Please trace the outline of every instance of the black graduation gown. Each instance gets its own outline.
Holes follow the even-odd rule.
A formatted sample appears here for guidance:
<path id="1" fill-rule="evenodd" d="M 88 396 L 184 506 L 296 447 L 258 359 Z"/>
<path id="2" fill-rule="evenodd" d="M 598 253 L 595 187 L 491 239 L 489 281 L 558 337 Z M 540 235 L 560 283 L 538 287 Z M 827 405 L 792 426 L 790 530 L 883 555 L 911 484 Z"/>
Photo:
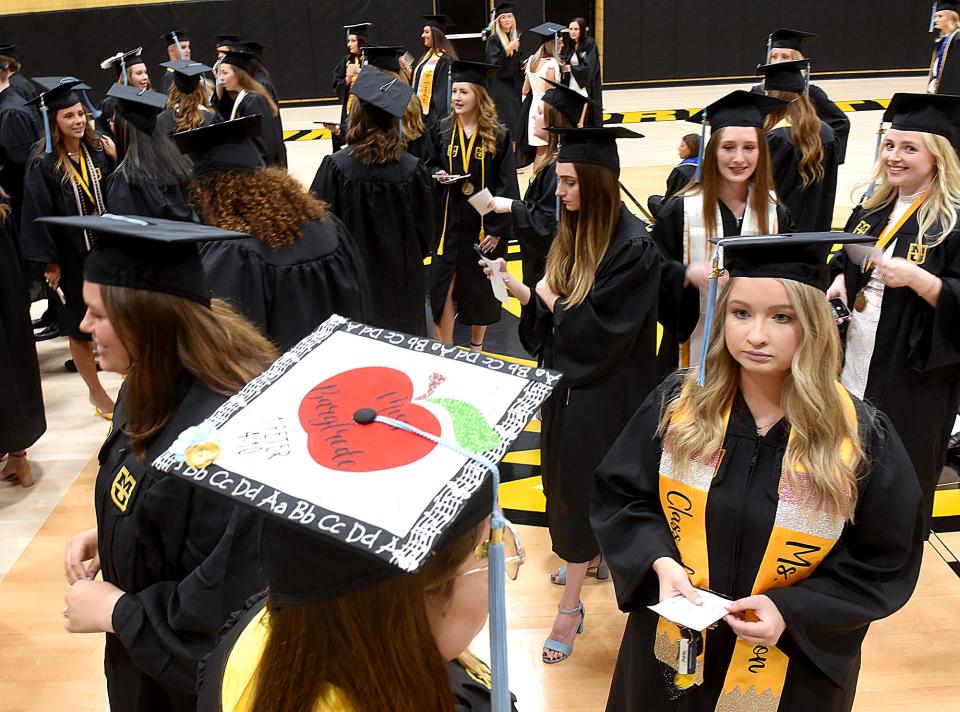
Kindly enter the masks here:
<path id="1" fill-rule="evenodd" d="M 500 122 L 509 129 L 511 137 L 517 137 L 521 131 L 520 121 L 521 113 L 523 78 L 521 59 L 519 51 L 508 57 L 498 35 L 494 34 L 486 40 L 486 62 L 499 68 L 488 83 L 490 95 L 495 103 Z"/>
<path id="2" fill-rule="evenodd" d="M 12 90 L 19 95 L 26 101 L 32 100 L 38 96 L 40 91 L 34 82 L 20 74 L 16 73 L 10 77 L 9 83 Z"/>
<path id="3" fill-rule="evenodd" d="M 479 265 L 473 246 L 478 243 L 482 219 L 461 191 L 461 183 L 448 186 L 436 185 L 439 211 L 435 225 L 437 235 L 434 244 L 439 245 L 442 231 L 446 225 L 446 237 L 443 241 L 443 254 L 433 253 L 430 271 L 430 301 L 434 323 L 439 323 L 450 282 L 456 277 L 453 298 L 458 310 L 460 324 L 487 325 L 500 321 L 501 304 L 493 295 L 489 282 Z M 486 152 L 484 159 L 486 186 L 495 197 L 520 198 L 510 131 L 500 125 L 495 157 Z M 448 118 L 431 127 L 426 163 L 431 175 L 440 169 L 452 174 L 463 174 L 461 156 L 454 157 L 451 172 L 447 151 L 452 140 L 459 141 L 454 135 L 454 121 Z M 493 260 L 506 255 L 508 241 L 512 236 L 512 217 L 491 212 L 483 218 L 485 233 L 501 237 L 497 247 L 488 254 Z M 481 167 L 475 156 L 470 163 L 471 180 L 477 192 L 481 190 Z"/>
<path id="4" fill-rule="evenodd" d="M 415 139 L 411 140 L 407 139 L 406 152 L 418 159 L 423 160 L 427 157 L 428 139 L 428 134 L 429 128 L 425 127 L 424 133 Z"/>
<path id="5" fill-rule="evenodd" d="M 21 240 L 24 260 L 38 264 L 41 271 L 49 263 L 59 264 L 61 271 L 60 289 L 65 293 L 66 305 L 57 302 L 58 322 L 61 333 L 77 340 L 90 340 L 90 336 L 81 332 L 78 327 L 87 309 L 82 299 L 83 267 L 89 248 L 85 231 L 75 228 L 69 228 L 34 222 L 37 217 L 78 215 L 79 211 L 71 184 L 61 181 L 61 177 L 55 170 L 55 156 L 41 152 L 31 158 L 26 171 Z M 112 161 L 104 151 L 89 150 L 95 167 L 100 173 L 100 186 L 114 168 Z M 85 214 L 92 214 L 96 209 L 83 197 Z"/>
<path id="6" fill-rule="evenodd" d="M 261 115 L 262 127 L 261 136 L 253 138 L 267 167 L 287 168 L 287 154 L 283 139 L 283 131 L 279 116 L 275 117 L 265 100 L 260 95 L 247 91 L 236 111 L 234 118 L 252 115 Z M 217 109 L 224 121 L 231 116 L 235 99 L 224 91 L 217 103 Z"/>
<path id="7" fill-rule="evenodd" d="M 589 507 L 595 469 L 630 418 L 657 383 L 654 365 L 659 255 L 643 224 L 622 205 L 616 229 L 598 269 L 593 289 L 583 303 L 568 310 L 559 298 L 552 313 L 535 293 L 531 298 L 534 311 L 529 333 L 521 336 L 527 348 L 540 357 L 543 366 L 563 372 L 563 379 L 542 407 L 541 466 L 548 524 L 554 552 L 564 561 L 578 563 L 590 561 L 599 551 L 589 521 Z"/>
<path id="8" fill-rule="evenodd" d="M 683 262 L 684 250 L 684 221 L 683 198 L 676 196 L 665 202 L 652 229 L 651 234 L 662 256 L 658 310 L 658 320 L 662 327 L 662 335 L 657 358 L 658 370 L 658 382 L 677 369 L 680 356 L 680 345 L 689 339 L 695 330 L 700 316 L 699 290 L 693 285 L 684 286 L 687 265 Z M 741 225 L 726 205 L 720 202 L 719 207 L 725 237 L 740 235 Z M 793 231 L 790 211 L 782 204 L 776 208 L 781 233 Z"/>
<path id="9" fill-rule="evenodd" d="M 114 138 L 111 123 L 117 110 L 117 100 L 113 97 L 104 97 L 104 99 L 98 107 L 100 114 L 94 121 L 95 130 L 98 135 Z"/>
<path id="10" fill-rule="evenodd" d="M 523 283 L 532 289 L 545 274 L 547 254 L 557 231 L 556 162 L 554 161 L 544 166 L 541 170 L 530 182 L 522 200 L 515 200 L 512 205 L 514 233 L 518 240 L 520 247 Z"/>
<path id="11" fill-rule="evenodd" d="M 935 93 L 939 94 L 960 95 L 960 33 L 954 33 L 949 48 L 945 51 L 946 61 L 940 69 L 938 86 Z M 937 51 L 946 38 L 937 38 L 935 41 L 933 58 L 935 59 Z M 933 64 L 933 60 L 931 60 L 931 71 Z"/>
<path id="12" fill-rule="evenodd" d="M 170 135 L 177 131 L 175 119 L 172 108 L 166 108 L 157 117 L 157 130 Z M 214 123 L 218 123 L 224 119 L 216 112 L 204 109 L 202 112 L 203 121 L 200 127 L 205 127 Z"/>
<path id="13" fill-rule="evenodd" d="M 135 215 L 181 221 L 195 221 L 194 213 L 187 203 L 184 186 L 178 185 L 164 186 L 153 184 L 132 183 L 124 171 L 124 166 L 122 161 L 113 173 L 107 178 L 105 186 L 105 200 L 110 212 L 122 215 Z"/>
<path id="14" fill-rule="evenodd" d="M 810 83 L 808 96 L 815 108 L 820 119 L 828 125 L 834 133 L 837 143 L 837 159 L 841 166 L 845 161 L 846 149 L 850 131 L 850 121 L 837 104 L 832 101 L 824 90 L 817 85 Z M 755 93 L 764 94 L 763 85 L 756 85 L 750 90 Z"/>
<path id="15" fill-rule="evenodd" d="M 907 602 L 917 581 L 922 554 L 920 493 L 912 475 L 910 461 L 888 418 L 855 399 L 862 441 L 870 462 L 861 481 L 854 525 L 847 524 L 832 552 L 805 582 L 767 592 L 788 625 L 777 646 L 791 659 L 778 712 L 846 712 L 851 709 L 859 671 L 861 645 L 870 623 L 892 614 Z M 674 702 L 669 700 L 654 646 L 658 616 L 645 607 L 658 601 L 659 586 L 651 564 L 663 555 L 681 560 L 660 505 L 658 475 L 662 441 L 656 436 L 663 401 L 678 394 L 680 379 L 674 376 L 655 390 L 637 411 L 598 468 L 590 518 L 612 572 L 619 609 L 630 614 L 621 645 L 607 705 L 609 712 L 713 712 L 737 638 L 725 622 L 706 634 L 705 683 Z M 752 415 L 738 393 L 723 446 L 725 454 L 710 489 L 706 515 L 710 589 L 735 599 L 749 596 L 776 516 L 781 468 L 789 430 L 783 421 L 759 439 Z"/>
<path id="16" fill-rule="evenodd" d="M 253 78 L 263 86 L 274 101 L 279 105 L 279 96 L 276 88 L 271 78 L 265 70 L 261 70 L 256 73 Z"/>
<path id="17" fill-rule="evenodd" d="M 429 106 L 429 112 L 423 115 L 424 122 L 428 130 L 434 125 L 450 115 L 451 109 L 449 98 L 449 94 L 451 86 L 451 73 L 452 61 L 448 55 L 442 54 L 439 59 L 435 69 Z M 417 92 L 425 63 L 420 63 L 414 70 L 413 87 Z"/>
<path id="18" fill-rule="evenodd" d="M 349 147 L 324 158 L 312 183 L 311 191 L 330 206 L 330 210 L 343 221 L 360 257 L 360 267 L 369 282 L 370 321 L 372 325 L 426 337 L 426 295 L 424 258 L 430 254 L 435 234 L 434 219 L 433 180 L 426 166 L 414 156 L 405 153 L 398 162 L 377 166 L 365 166 Z"/>
<path id="19" fill-rule="evenodd" d="M 346 68 L 349 63 L 359 64 L 359 57 L 347 53 L 339 61 L 333 72 L 333 89 L 341 105 L 340 125 L 341 133 L 332 137 L 334 153 L 345 145 L 345 133 L 348 126 L 348 113 L 347 109 L 352 83 L 347 81 L 346 74 Z"/>
<path id="20" fill-rule="evenodd" d="M 923 491 L 928 522 L 932 514 L 934 491 L 946 458 L 948 442 L 960 402 L 960 246 L 959 227 L 938 246 L 929 250 L 922 268 L 941 278 L 943 285 L 936 310 L 909 288 L 885 288 L 873 355 L 870 365 L 864 399 L 888 414 L 909 454 Z M 833 273 L 844 273 L 849 305 L 853 308 L 856 294 L 866 284 L 868 276 L 861 273 L 858 265 L 839 252 L 830 263 Z M 867 234 L 879 236 L 884 228 L 893 205 L 870 215 L 861 208 L 854 212 L 845 229 L 853 229 L 863 220 L 871 226 Z M 894 256 L 906 258 L 909 244 L 916 241 L 919 225 L 915 213 L 899 230 Z"/>
<path id="21" fill-rule="evenodd" d="M 804 188 L 802 176 L 799 172 L 799 154 L 794 146 L 789 127 L 776 128 L 764 134 L 769 146 L 773 178 L 779 197 L 789 209 L 797 230 L 801 232 L 827 232 L 831 230 L 837 186 L 838 163 L 836 138 L 829 126 L 821 120 L 820 125 L 820 136 L 823 146 L 823 160 L 824 178 Z"/>
<path id="22" fill-rule="evenodd" d="M 697 164 L 693 163 L 682 162 L 673 168 L 666 181 L 666 192 L 663 199 L 669 198 L 675 195 L 685 188 L 693 179 L 696 173 Z"/>
<path id="23" fill-rule="evenodd" d="M 332 214 L 324 220 L 305 222 L 300 226 L 302 237 L 290 245 L 273 249 L 256 237 L 203 243 L 201 255 L 209 289 L 214 296 L 229 300 L 268 338 L 283 352 L 292 347 L 334 312 L 361 322 L 369 321 L 369 289 L 357 251 L 342 223 Z"/>
<path id="24" fill-rule="evenodd" d="M 587 96 L 602 107 L 602 89 L 600 59 L 599 53 L 594 39 L 588 37 L 583 40 L 575 50 L 579 65 L 570 65 L 572 72 L 561 74 L 564 79 L 563 83 L 569 86 L 571 73 L 576 80 L 579 86 L 587 91 Z M 588 105 L 587 114 L 584 123 L 585 127 L 598 127 L 602 125 L 602 112 L 592 105 Z"/>
<path id="25" fill-rule="evenodd" d="M 184 374 L 179 383 L 180 405 L 168 424 L 149 447 L 143 462 L 135 458 L 123 429 L 127 420 L 123 390 L 118 401 L 112 428 L 99 454 L 100 467 L 95 488 L 100 560 L 103 578 L 126 592 L 113 611 L 114 634 L 106 634 L 105 667 L 110 708 L 127 712 L 192 712 L 196 707 L 197 663 L 212 650 L 218 630 L 249 596 L 265 587 L 258 565 L 258 527 L 253 513 L 218 496 L 149 466 L 184 429 L 201 421 L 226 400 Z"/>
<path id="26" fill-rule="evenodd" d="M 41 137 L 42 129 L 34 112 L 26 106 L 22 97 L 11 86 L 0 94 L 0 186 L 10 196 L 12 209 L 18 220 L 21 216 L 26 165 L 33 147 Z"/>
<path id="27" fill-rule="evenodd" d="M 0 391 L 3 395 L 3 406 L 0 410 L 0 453 L 17 452 L 33 445 L 46 430 L 45 414 L 36 347 L 31 326 L 29 297 L 20 263 L 15 219 L 11 213 L 0 226 Z"/>

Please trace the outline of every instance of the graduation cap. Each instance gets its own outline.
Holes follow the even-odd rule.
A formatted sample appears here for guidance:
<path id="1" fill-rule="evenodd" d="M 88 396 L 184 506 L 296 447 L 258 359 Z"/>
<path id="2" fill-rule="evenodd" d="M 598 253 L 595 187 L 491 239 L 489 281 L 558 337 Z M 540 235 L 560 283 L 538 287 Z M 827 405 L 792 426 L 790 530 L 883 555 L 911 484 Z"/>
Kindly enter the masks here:
<path id="1" fill-rule="evenodd" d="M 591 105 L 602 111 L 600 104 L 594 100 L 558 82 L 544 78 L 545 82 L 552 87 L 544 92 L 542 100 L 560 112 L 568 121 L 573 128 L 577 125 L 581 117 L 584 105 Z"/>
<path id="2" fill-rule="evenodd" d="M 456 26 L 454 22 L 447 16 L 442 14 L 435 14 L 433 15 L 423 15 L 426 25 L 439 30 L 444 33 L 446 33 L 448 29 Z"/>
<path id="3" fill-rule="evenodd" d="M 756 73 L 764 76 L 763 86 L 765 90 L 790 92 L 801 94 L 807 90 L 810 64 L 809 60 L 804 59 L 763 65 L 758 65 Z"/>
<path id="4" fill-rule="evenodd" d="M 566 27 L 557 23 L 551 22 L 547 22 L 530 29 L 529 31 L 542 37 L 544 42 L 545 40 L 554 39 L 566 29 Z"/>
<path id="5" fill-rule="evenodd" d="M 152 133 L 156 126 L 157 115 L 166 107 L 167 98 L 165 94 L 144 89 L 138 89 L 125 85 L 113 84 L 108 91 L 107 96 L 117 99 L 117 110 L 124 119 L 146 133 Z"/>
<path id="6" fill-rule="evenodd" d="M 108 69 L 113 68 L 117 75 L 123 84 L 128 84 L 127 71 L 129 67 L 140 65 L 145 63 L 141 56 L 142 46 L 126 52 L 120 52 L 104 60 L 100 65 L 101 69 Z"/>
<path id="7" fill-rule="evenodd" d="M 372 67 L 366 67 L 360 71 L 350 91 L 354 95 L 366 105 L 374 107 L 388 115 L 399 118 L 403 117 L 414 90 L 398 78 L 387 74 Z"/>
<path id="8" fill-rule="evenodd" d="M 264 160 L 252 139 L 260 135 L 262 116 L 256 114 L 172 134 L 172 138 L 183 153 L 191 155 L 194 165 L 194 174 L 198 176 L 220 171 L 256 170 L 265 167 Z"/>
<path id="9" fill-rule="evenodd" d="M 200 424 L 186 429 L 152 465 L 162 472 L 254 510 L 261 517 L 260 564 L 270 587 L 271 605 L 282 607 L 310 605 L 368 589 L 386 580 L 419 571 L 430 555 L 490 516 L 491 533 L 486 551 L 489 564 L 490 632 L 493 663 L 493 710 L 509 710 L 505 602 L 506 540 L 511 538 L 498 502 L 499 462 L 561 376 L 540 368 L 513 370 L 497 359 L 470 359 L 439 343 L 370 327 L 333 315 Z"/>
<path id="10" fill-rule="evenodd" d="M 81 96 L 78 92 L 78 87 L 89 87 L 76 77 L 44 77 L 52 85 L 34 98 L 26 102 L 25 105 L 36 105 L 40 111 L 43 122 L 45 137 L 45 153 L 52 154 L 52 146 L 50 122 L 50 112 L 56 112 L 82 102 Z"/>
<path id="11" fill-rule="evenodd" d="M 181 59 L 162 63 L 161 66 L 165 68 L 173 71 L 173 78 L 174 84 L 178 90 L 185 94 L 193 93 L 199 85 L 201 77 L 204 73 L 212 71 L 212 68 L 204 64 L 191 60 Z"/>
<path id="12" fill-rule="evenodd" d="M 188 41 L 190 40 L 189 34 L 183 29 L 175 30 L 168 32 L 161 36 L 160 39 L 166 41 L 167 46 L 176 45 L 183 59 L 182 52 L 179 46 L 181 42 Z"/>
<path id="13" fill-rule="evenodd" d="M 913 131 L 939 135 L 949 139 L 954 146 L 960 146 L 960 97 L 942 94 L 897 93 L 892 98 L 883 116 L 883 121 L 891 123 L 891 128 L 906 131 Z"/>
<path id="14" fill-rule="evenodd" d="M 366 46 L 362 48 L 361 54 L 369 65 L 385 71 L 400 72 L 400 67 L 399 58 L 403 53 L 403 47 L 397 46 Z"/>
<path id="15" fill-rule="evenodd" d="M 17 45 L 13 44 L 0 44 L 0 56 L 7 57 L 14 59 L 17 59 L 16 50 L 17 52 Z"/>
<path id="16" fill-rule="evenodd" d="M 68 77 L 35 77 L 30 80 L 37 84 L 43 91 L 47 91 L 65 83 L 73 83 L 72 88 L 79 96 L 87 111 L 92 115 L 94 119 L 98 118 L 101 114 L 100 110 L 95 107 L 89 97 L 90 86 L 77 78 L 72 76 Z"/>
<path id="17" fill-rule="evenodd" d="M 360 39 L 368 40 L 368 33 L 374 23 L 367 22 L 363 22 L 344 26 L 347 35 L 353 35 Z"/>
<path id="18" fill-rule="evenodd" d="M 498 2 L 494 9 L 494 18 L 498 17 L 503 14 L 516 14 L 516 10 L 515 5 L 511 2 Z"/>
<path id="19" fill-rule="evenodd" d="M 229 47 L 239 43 L 240 39 L 238 35 L 230 33 L 223 33 L 215 35 L 217 49 L 218 47 Z"/>
<path id="20" fill-rule="evenodd" d="M 815 39 L 819 36 L 812 33 L 796 30 L 781 28 L 772 33 L 768 37 L 768 60 L 769 58 L 769 50 L 775 48 L 801 51 L 804 43 Z"/>
<path id="21" fill-rule="evenodd" d="M 265 49 L 269 49 L 269 46 L 263 44 L 255 40 L 251 40 L 247 41 L 242 41 L 239 46 L 253 56 L 252 57 L 258 61 L 262 61 L 263 53 Z"/>
<path id="22" fill-rule="evenodd" d="M 561 139 L 561 144 L 556 162 L 595 165 L 607 167 L 619 175 L 620 171 L 620 164 L 616 141 L 619 138 L 643 138 L 643 135 L 623 127 L 551 128 L 547 130 L 559 134 Z"/>
<path id="23" fill-rule="evenodd" d="M 123 216 L 107 213 L 89 216 L 41 217 L 37 222 L 82 229 L 95 234 L 97 238 L 84 264 L 84 279 L 102 285 L 122 287 L 175 295 L 209 306 L 210 298 L 197 246 L 200 242 L 250 237 L 245 234 L 185 221 L 177 221 L 138 216 Z"/>
<path id="24" fill-rule="evenodd" d="M 244 49 L 232 47 L 225 52 L 224 56 L 221 60 L 221 65 L 226 64 L 236 67 L 248 73 L 251 73 L 251 61 L 254 57 L 254 54 Z"/>
<path id="25" fill-rule="evenodd" d="M 944 1 L 940 2 L 937 2 L 935 8 L 935 12 L 945 11 L 949 11 L 956 12 L 960 13 L 960 2 L 954 1 Z"/>
<path id="26" fill-rule="evenodd" d="M 486 88 L 488 79 L 497 69 L 496 65 L 478 62 L 462 60 L 454 60 L 452 63 L 452 82 L 464 82 L 478 85 Z"/>

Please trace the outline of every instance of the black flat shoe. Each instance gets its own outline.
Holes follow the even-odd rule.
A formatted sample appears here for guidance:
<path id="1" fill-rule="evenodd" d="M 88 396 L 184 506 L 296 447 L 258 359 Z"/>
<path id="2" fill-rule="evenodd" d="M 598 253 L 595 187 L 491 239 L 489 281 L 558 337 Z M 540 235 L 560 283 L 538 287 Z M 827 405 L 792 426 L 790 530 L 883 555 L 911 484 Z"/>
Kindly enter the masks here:
<path id="1" fill-rule="evenodd" d="M 58 338 L 61 334 L 58 325 L 54 324 L 43 328 L 41 330 L 34 333 L 35 342 L 40 342 Z"/>

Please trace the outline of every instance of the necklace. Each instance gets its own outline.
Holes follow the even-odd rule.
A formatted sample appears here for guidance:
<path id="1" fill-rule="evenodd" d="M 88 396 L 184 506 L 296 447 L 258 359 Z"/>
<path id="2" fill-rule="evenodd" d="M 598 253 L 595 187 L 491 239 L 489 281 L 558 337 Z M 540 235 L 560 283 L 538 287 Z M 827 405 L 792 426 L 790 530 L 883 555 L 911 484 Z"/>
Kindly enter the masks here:
<path id="1" fill-rule="evenodd" d="M 779 416 L 774 420 L 764 425 L 758 425 L 756 429 L 758 436 L 764 434 L 762 432 L 771 427 L 781 420 L 783 416 Z"/>
<path id="2" fill-rule="evenodd" d="M 929 188 L 929 183 L 928 185 L 915 193 L 911 195 L 905 195 L 901 193 L 899 195 L 899 199 L 905 202 L 911 202 L 917 199 L 923 192 Z"/>

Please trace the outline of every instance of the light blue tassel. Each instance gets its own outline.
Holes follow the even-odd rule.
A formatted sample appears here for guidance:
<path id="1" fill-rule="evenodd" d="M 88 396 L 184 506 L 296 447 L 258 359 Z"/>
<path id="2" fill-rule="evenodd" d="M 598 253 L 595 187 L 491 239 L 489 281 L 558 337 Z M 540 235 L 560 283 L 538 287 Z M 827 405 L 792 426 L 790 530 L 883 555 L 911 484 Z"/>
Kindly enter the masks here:
<path id="1" fill-rule="evenodd" d="M 931 15 L 929 29 L 928 31 L 932 33 L 935 29 L 935 23 L 936 9 L 937 3 L 933 1 L 931 11 Z"/>
<path id="2" fill-rule="evenodd" d="M 176 46 L 179 57 L 181 60 L 185 60 L 186 58 L 181 47 L 179 39 L 175 32 L 171 32 L 172 39 Z"/>
<path id="3" fill-rule="evenodd" d="M 710 277 L 707 299 L 707 309 L 704 321 L 704 326 L 701 353 L 698 367 L 697 384 L 702 387 L 705 382 L 706 361 L 710 346 L 710 336 L 714 319 L 719 277 L 722 273 L 720 265 L 722 247 L 718 246 L 713 262 L 713 270 Z"/>
<path id="4" fill-rule="evenodd" d="M 97 119 L 101 116 L 102 112 L 93 105 L 90 99 L 88 93 L 84 89 L 79 92 L 85 106 L 86 106 L 93 119 Z"/>
<path id="5" fill-rule="evenodd" d="M 51 132 L 49 118 L 49 111 L 43 98 L 41 96 L 40 109 L 43 121 L 45 136 L 45 154 L 52 154 L 52 147 Z"/>
<path id="6" fill-rule="evenodd" d="M 129 85 L 125 60 L 121 56 L 121 77 L 123 85 Z"/>
<path id="7" fill-rule="evenodd" d="M 708 120 L 707 115 L 707 111 L 705 108 L 703 111 L 700 142 L 698 153 L 698 162 L 694 177 L 694 183 L 702 183 L 702 166 L 705 153 L 707 124 Z"/>

